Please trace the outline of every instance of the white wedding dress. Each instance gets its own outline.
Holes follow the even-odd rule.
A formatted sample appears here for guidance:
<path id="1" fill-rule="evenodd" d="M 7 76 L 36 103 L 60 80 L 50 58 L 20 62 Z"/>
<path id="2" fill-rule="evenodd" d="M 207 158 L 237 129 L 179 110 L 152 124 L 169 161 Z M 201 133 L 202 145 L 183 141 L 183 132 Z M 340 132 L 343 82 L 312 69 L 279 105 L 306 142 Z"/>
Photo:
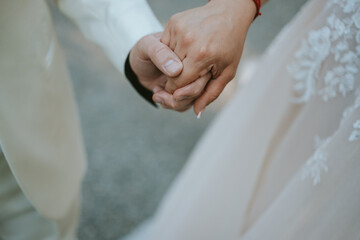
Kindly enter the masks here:
<path id="1" fill-rule="evenodd" d="M 258 69 L 250 82 L 240 90 L 219 116 L 203 137 L 184 168 L 165 197 L 153 219 L 125 239 L 158 240 L 280 240 L 284 239 L 299 240 L 360 239 L 360 0 L 310 0 L 289 25 L 278 36 L 258 64 Z"/>

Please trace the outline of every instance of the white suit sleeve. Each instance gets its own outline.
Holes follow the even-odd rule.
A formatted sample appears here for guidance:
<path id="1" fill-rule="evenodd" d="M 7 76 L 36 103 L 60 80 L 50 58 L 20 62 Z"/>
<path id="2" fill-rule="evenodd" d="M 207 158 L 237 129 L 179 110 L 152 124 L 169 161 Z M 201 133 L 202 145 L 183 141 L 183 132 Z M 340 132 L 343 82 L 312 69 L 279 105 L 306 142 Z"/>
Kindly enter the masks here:
<path id="1" fill-rule="evenodd" d="M 146 0 L 59 0 L 59 7 L 64 13 L 76 23 L 86 38 L 91 41 L 99 45 L 114 65 L 120 72 L 124 73 L 124 63 L 129 52 L 139 39 L 146 35 L 163 30 L 162 26 L 153 13 Z"/>

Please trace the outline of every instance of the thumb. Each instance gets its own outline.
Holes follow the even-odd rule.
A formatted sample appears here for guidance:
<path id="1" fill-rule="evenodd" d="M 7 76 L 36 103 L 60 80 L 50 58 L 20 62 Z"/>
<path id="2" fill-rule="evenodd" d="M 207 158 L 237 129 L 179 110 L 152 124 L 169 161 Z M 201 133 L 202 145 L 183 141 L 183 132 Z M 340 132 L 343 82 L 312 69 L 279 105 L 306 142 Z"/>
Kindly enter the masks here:
<path id="1" fill-rule="evenodd" d="M 183 69 L 183 65 L 181 61 L 175 53 L 166 45 L 160 42 L 160 38 L 158 38 L 154 36 L 147 39 L 147 51 L 148 57 L 159 70 L 167 76 L 170 77 L 175 77 L 179 75 L 182 71 Z"/>

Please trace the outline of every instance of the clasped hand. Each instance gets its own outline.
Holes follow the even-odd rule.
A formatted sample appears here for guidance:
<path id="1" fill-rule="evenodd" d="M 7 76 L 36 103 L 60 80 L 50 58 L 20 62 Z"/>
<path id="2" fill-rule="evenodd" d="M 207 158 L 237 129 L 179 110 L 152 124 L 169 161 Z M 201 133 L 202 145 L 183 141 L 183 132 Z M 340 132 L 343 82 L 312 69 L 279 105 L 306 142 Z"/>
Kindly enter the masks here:
<path id="1" fill-rule="evenodd" d="M 256 12 L 256 7 L 252 1 L 246 0 L 212 0 L 206 5 L 174 15 L 168 23 L 163 33 L 151 34 L 141 39 L 132 50 L 130 56 L 130 63 L 134 71 L 143 85 L 154 92 L 153 100 L 165 108 L 182 112 L 194 106 L 195 115 L 204 111 L 205 107 L 216 99 L 221 93 L 227 84 L 234 78 L 241 56 L 247 32 Z"/>

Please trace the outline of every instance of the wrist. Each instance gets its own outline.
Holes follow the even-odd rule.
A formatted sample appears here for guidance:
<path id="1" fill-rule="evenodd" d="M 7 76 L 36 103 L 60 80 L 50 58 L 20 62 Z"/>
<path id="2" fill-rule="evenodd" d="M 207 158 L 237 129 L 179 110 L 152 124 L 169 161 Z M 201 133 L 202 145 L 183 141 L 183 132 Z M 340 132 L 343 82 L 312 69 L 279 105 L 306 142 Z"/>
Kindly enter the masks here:
<path id="1" fill-rule="evenodd" d="M 227 12 L 232 12 L 235 17 L 236 15 L 236 19 L 242 23 L 247 23 L 249 27 L 250 25 L 256 16 L 257 16 L 258 10 L 256 3 L 252 0 L 208 0 L 208 5 L 213 5 L 217 7 L 221 7 L 219 6 L 225 7 Z"/>

